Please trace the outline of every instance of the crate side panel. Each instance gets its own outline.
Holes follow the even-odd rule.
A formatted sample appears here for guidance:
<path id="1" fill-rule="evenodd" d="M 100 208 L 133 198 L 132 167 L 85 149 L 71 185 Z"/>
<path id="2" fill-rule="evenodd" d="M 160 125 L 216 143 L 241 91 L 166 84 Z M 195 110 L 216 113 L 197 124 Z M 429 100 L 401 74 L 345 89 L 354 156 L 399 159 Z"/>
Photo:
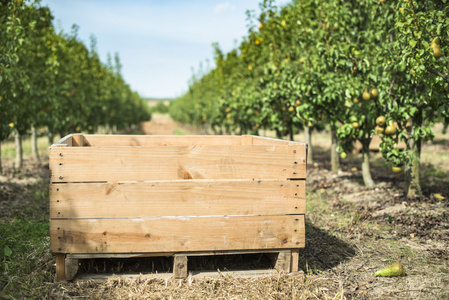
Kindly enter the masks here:
<path id="1" fill-rule="evenodd" d="M 175 146 L 198 145 L 241 145 L 241 136 L 231 136 L 199 135 L 175 136 L 177 135 L 85 135 L 86 143 L 87 145 L 95 147 L 102 146 L 100 147 L 117 146 Z"/>
<path id="2" fill-rule="evenodd" d="M 304 247 L 305 238 L 304 215 L 290 215 L 286 216 L 221 217 L 191 217 L 140 219 L 96 219 L 50 220 L 50 249 L 56 253 L 117 253 L 203 251 L 214 251 L 256 249 L 284 249 Z"/>
<path id="3" fill-rule="evenodd" d="M 282 146 L 252 145 L 211 146 L 207 145 L 185 146 L 135 147 L 79 147 L 57 148 L 50 149 L 49 154 L 51 177 L 53 183 L 70 182 L 133 181 L 192 179 L 284 179 L 289 178 L 306 179 L 306 148 L 304 144 Z"/>
<path id="4" fill-rule="evenodd" d="M 297 145 L 301 144 L 304 145 L 304 143 L 297 142 L 286 140 L 277 139 L 266 137 L 258 136 L 254 136 L 253 140 L 253 144 L 256 145 Z"/>
<path id="5" fill-rule="evenodd" d="M 305 181 L 282 181 L 265 180 L 256 181 L 244 180 L 223 181 L 219 180 L 177 180 L 175 181 L 129 182 L 115 183 L 77 183 L 55 184 L 50 187 L 50 218 L 122 218 L 172 216 L 242 215 L 268 215 L 305 214 Z"/>

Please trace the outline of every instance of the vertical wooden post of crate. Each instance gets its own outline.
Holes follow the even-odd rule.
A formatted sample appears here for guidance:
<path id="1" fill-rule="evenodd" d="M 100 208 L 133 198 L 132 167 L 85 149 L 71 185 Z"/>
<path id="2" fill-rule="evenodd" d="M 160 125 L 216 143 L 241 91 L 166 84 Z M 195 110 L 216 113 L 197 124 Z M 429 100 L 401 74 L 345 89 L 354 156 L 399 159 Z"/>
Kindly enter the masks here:
<path id="1" fill-rule="evenodd" d="M 267 254 L 269 258 L 272 262 L 274 268 L 280 272 L 288 273 L 293 272 L 298 272 L 299 264 L 299 247 L 294 249 L 281 250 L 277 253 L 269 253 Z M 242 145 L 253 145 L 254 136 L 250 135 L 242 135 Z M 307 155 L 307 147 L 306 149 L 306 154 L 304 159 L 306 159 Z M 306 164 L 305 160 L 303 163 L 305 166 Z M 298 162 L 294 163 L 297 164 Z"/>
<path id="2" fill-rule="evenodd" d="M 59 281 L 72 280 L 76 275 L 78 271 L 79 267 L 79 260 L 72 258 L 68 258 L 66 253 L 56 253 L 56 280 Z M 67 138 L 66 144 L 61 144 L 57 146 L 62 147 L 71 146 L 74 147 L 80 147 L 84 146 L 85 139 L 83 134 L 72 134 L 68 140 Z"/>

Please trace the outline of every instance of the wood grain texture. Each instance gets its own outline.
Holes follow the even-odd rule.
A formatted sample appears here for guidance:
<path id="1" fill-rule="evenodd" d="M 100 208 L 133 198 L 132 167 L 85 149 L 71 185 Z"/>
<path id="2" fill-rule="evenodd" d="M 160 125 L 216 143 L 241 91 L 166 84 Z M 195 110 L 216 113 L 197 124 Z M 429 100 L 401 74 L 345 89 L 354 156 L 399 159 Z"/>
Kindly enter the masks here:
<path id="1" fill-rule="evenodd" d="M 291 272 L 298 272 L 299 270 L 299 249 L 292 249 L 291 252 Z"/>
<path id="2" fill-rule="evenodd" d="M 287 249 L 304 247 L 305 241 L 304 215 L 289 215 L 285 216 L 224 217 L 185 217 L 142 219 L 90 219 L 68 220 L 50 220 L 50 228 L 51 250 L 55 253 L 111 253 L 156 252 L 203 251 L 250 249 Z"/>
<path id="3" fill-rule="evenodd" d="M 214 145 L 139 147 L 126 146 L 122 147 L 71 147 L 49 148 L 49 154 L 51 177 L 51 183 L 73 182 L 130 181 L 165 180 L 185 179 L 187 174 L 189 179 L 284 179 L 288 178 L 305 179 L 306 175 L 306 146 L 303 144 L 282 146 L 276 145 L 269 146 L 263 145 L 218 146 Z"/>
<path id="4" fill-rule="evenodd" d="M 50 186 L 50 218 L 127 218 L 172 216 L 240 215 L 264 215 L 305 214 L 305 181 L 271 180 L 252 181 L 248 180 L 176 180 L 174 181 L 126 182 L 114 183 L 76 183 L 54 184 Z"/>
<path id="5" fill-rule="evenodd" d="M 173 275 L 175 279 L 184 278 L 186 278 L 188 274 L 188 260 L 187 256 L 174 256 L 173 259 Z"/>
<path id="6" fill-rule="evenodd" d="M 66 258 L 66 255 L 63 253 L 57 253 L 56 256 L 56 281 L 65 281 L 66 279 L 66 269 L 65 271 L 66 266 L 65 262 Z"/>
<path id="7" fill-rule="evenodd" d="M 306 145 L 303 143 L 295 142 L 293 141 L 283 140 L 265 137 L 257 136 L 253 136 L 253 144 L 256 145 L 301 145 L 299 144 Z"/>
<path id="8" fill-rule="evenodd" d="M 199 145 L 242 145 L 242 136 L 229 136 L 223 135 L 219 136 L 211 135 L 189 135 L 185 136 L 165 135 L 85 135 L 85 146 L 90 146 L 95 147 L 99 146 L 103 147 L 114 146 L 176 146 Z"/>

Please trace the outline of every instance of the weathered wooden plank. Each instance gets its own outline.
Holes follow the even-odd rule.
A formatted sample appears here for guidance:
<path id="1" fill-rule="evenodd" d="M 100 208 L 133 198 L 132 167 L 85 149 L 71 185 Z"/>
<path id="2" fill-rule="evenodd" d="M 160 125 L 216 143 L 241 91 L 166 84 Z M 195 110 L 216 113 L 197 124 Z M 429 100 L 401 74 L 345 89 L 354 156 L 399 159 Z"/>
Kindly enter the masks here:
<path id="1" fill-rule="evenodd" d="M 243 180 L 175 180 L 173 181 L 127 182 L 113 183 L 76 183 L 54 184 L 50 186 L 50 218 L 124 218 L 174 216 L 238 215 L 268 215 L 305 214 L 305 180 L 294 181 L 284 180 L 263 180 L 257 181 Z"/>
<path id="2" fill-rule="evenodd" d="M 85 145 L 95 147 L 99 146 L 103 147 L 116 146 L 176 146 L 199 145 L 241 145 L 241 136 L 228 136 L 222 135 L 218 136 L 212 135 L 190 135 L 186 136 L 166 135 L 85 135 Z"/>
<path id="3" fill-rule="evenodd" d="M 65 276 L 66 280 L 70 281 L 74 279 L 79 269 L 79 261 L 78 259 L 68 258 L 66 256 L 65 263 Z"/>
<path id="4" fill-rule="evenodd" d="M 66 266 L 65 262 L 66 258 L 66 254 L 62 253 L 57 253 L 56 256 L 56 281 L 65 281 L 66 279 Z"/>
<path id="5" fill-rule="evenodd" d="M 205 145 L 191 146 L 137 147 L 79 147 L 49 148 L 49 154 L 52 183 L 68 182 L 111 181 L 138 181 L 183 179 L 187 178 L 192 179 L 280 179 L 289 178 L 304 179 L 306 175 L 306 144 L 283 146 L 248 145 L 214 146 Z"/>
<path id="6" fill-rule="evenodd" d="M 273 254 L 276 255 L 284 249 L 251 249 L 249 250 L 227 250 L 205 251 L 176 252 L 165 252 L 129 253 L 70 253 L 66 255 L 66 259 L 87 259 L 110 258 L 133 258 L 156 257 L 183 256 L 191 257 L 192 256 L 202 256 L 225 255 L 250 254 L 257 254 L 263 253 L 269 255 Z M 291 249 L 298 254 L 298 249 Z M 275 258 L 273 260 L 275 263 Z"/>
<path id="7" fill-rule="evenodd" d="M 85 139 L 83 134 L 73 134 L 72 137 L 72 146 L 75 147 L 83 147 L 85 144 Z"/>
<path id="8" fill-rule="evenodd" d="M 283 250 L 278 253 L 276 258 L 274 268 L 280 272 L 287 273 L 289 273 L 291 270 L 291 249 L 286 249 L 288 250 Z"/>
<path id="9" fill-rule="evenodd" d="M 55 253 L 113 253 L 201 251 L 259 249 L 267 249 L 274 248 L 287 249 L 304 247 L 305 241 L 304 215 L 288 215 L 286 216 L 220 217 L 181 217 L 145 219 L 87 219 L 65 220 L 50 220 L 50 230 L 51 250 Z"/>
<path id="10" fill-rule="evenodd" d="M 178 255 L 173 257 L 173 274 L 174 278 L 178 279 L 182 278 L 186 278 L 188 274 L 188 268 L 187 270 L 188 263 L 187 265 L 188 260 L 187 256 L 182 256 Z"/>
<path id="11" fill-rule="evenodd" d="M 291 141 L 277 139 L 265 137 L 257 136 L 253 136 L 253 144 L 256 145 L 296 145 L 301 144 L 305 145 L 306 144 L 302 143 Z"/>
<path id="12" fill-rule="evenodd" d="M 241 136 L 242 145 L 253 145 L 253 136 L 251 135 L 245 135 Z"/>
<path id="13" fill-rule="evenodd" d="M 260 278 L 274 276 L 279 276 L 279 272 L 274 269 L 263 269 L 257 270 L 234 270 L 217 272 L 217 271 L 202 271 L 195 270 L 191 272 L 192 278 L 200 279 L 203 278 L 221 278 L 224 276 L 227 278 Z M 84 273 L 79 275 L 75 279 L 75 281 L 88 281 L 103 282 L 112 279 L 118 279 L 116 278 L 134 280 L 139 279 L 144 281 L 152 279 L 175 280 L 172 273 L 141 274 L 120 274 L 104 273 L 94 274 Z M 303 276 L 304 274 L 301 270 L 301 272 L 290 273 L 284 275 L 293 276 Z"/>
<path id="14" fill-rule="evenodd" d="M 291 252 L 291 272 L 298 272 L 299 270 L 299 249 L 292 249 Z"/>

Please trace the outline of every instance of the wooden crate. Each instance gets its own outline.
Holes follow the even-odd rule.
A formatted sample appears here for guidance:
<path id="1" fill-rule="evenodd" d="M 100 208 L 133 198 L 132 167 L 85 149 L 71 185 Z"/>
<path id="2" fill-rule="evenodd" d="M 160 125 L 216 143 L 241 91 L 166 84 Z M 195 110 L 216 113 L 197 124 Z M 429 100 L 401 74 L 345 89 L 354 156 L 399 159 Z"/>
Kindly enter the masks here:
<path id="1" fill-rule="evenodd" d="M 276 267 L 286 272 L 297 272 L 298 249 L 305 246 L 305 212 L 306 144 L 252 136 L 144 136 L 122 135 L 89 135 L 73 134 L 65 137 L 49 148 L 49 162 L 51 174 L 50 195 L 50 235 L 51 251 L 56 254 L 56 273 L 59 280 L 72 279 L 77 272 L 78 258 L 112 257 L 174 256 L 174 275 L 181 278 L 187 275 L 187 256 L 234 253 L 275 252 L 278 259 Z"/>

